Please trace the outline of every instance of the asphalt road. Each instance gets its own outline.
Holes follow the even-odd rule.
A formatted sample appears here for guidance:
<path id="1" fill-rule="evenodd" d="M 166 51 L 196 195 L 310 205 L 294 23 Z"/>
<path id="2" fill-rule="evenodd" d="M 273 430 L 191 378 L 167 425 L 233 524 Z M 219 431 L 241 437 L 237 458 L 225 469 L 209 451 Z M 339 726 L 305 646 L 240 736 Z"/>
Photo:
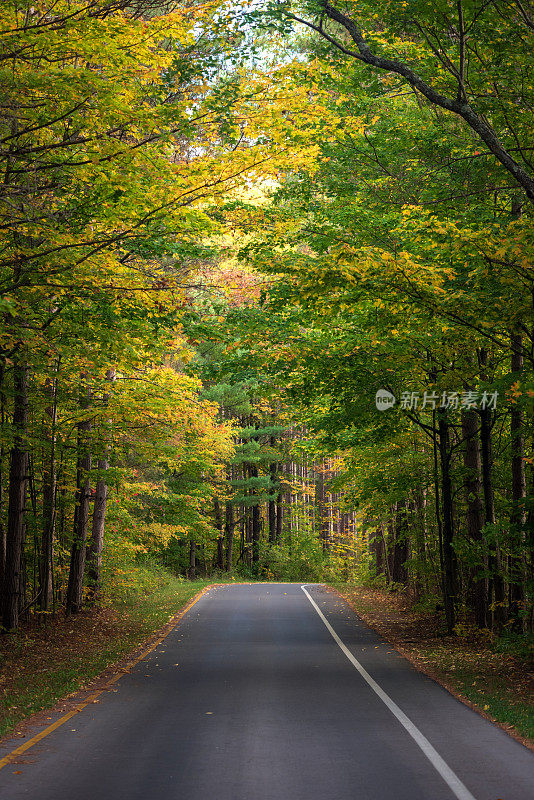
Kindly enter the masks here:
<path id="1" fill-rule="evenodd" d="M 0 771 L 1 800 L 307 800 L 534 800 L 534 754 L 475 713 L 413 667 L 359 621 L 358 617 L 337 597 L 319 586 L 307 586 L 308 595 L 297 583 L 218 586 L 202 597 L 158 648 L 100 698 Z M 20 739 L 0 749 L 0 758 L 20 743 Z"/>

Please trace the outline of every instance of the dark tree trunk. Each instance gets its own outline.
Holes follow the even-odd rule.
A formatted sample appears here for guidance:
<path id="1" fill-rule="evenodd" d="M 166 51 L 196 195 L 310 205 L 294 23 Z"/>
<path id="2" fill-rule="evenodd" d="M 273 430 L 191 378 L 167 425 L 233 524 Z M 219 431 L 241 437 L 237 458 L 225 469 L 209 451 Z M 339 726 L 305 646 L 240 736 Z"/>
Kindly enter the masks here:
<path id="1" fill-rule="evenodd" d="M 486 408 L 480 410 L 481 425 L 480 432 L 482 476 L 482 484 L 484 500 L 484 515 L 486 524 L 495 524 L 495 517 L 494 496 L 492 476 L 492 461 L 491 430 L 492 426 L 490 409 Z"/>
<path id="2" fill-rule="evenodd" d="M 492 410 L 486 405 L 480 412 L 480 445 L 482 476 L 482 484 L 484 503 L 484 515 L 485 523 L 494 526 L 496 522 L 492 472 L 493 466 L 492 443 Z M 488 589 L 488 597 L 491 606 L 492 626 L 500 630 L 505 622 L 505 585 L 503 576 L 499 543 L 495 528 L 492 540 L 494 544 L 490 550 L 489 559 L 490 579 Z M 487 366 L 488 358 L 486 349 L 480 349 L 480 363 L 483 370 Z"/>
<path id="3" fill-rule="evenodd" d="M 465 441 L 463 453 L 463 459 L 465 470 L 464 486 L 466 495 L 467 509 L 467 533 L 470 540 L 480 549 L 482 541 L 483 513 L 481 497 L 481 461 L 478 437 L 478 415 L 476 411 L 465 409 L 462 413 L 462 433 Z M 487 568 L 486 557 L 484 553 L 481 563 L 477 564 L 471 577 L 471 601 L 477 625 L 483 628 L 487 626 L 487 589 L 486 578 L 482 573 Z"/>
<path id="4" fill-rule="evenodd" d="M 517 555 L 511 558 L 510 569 L 510 613 L 515 622 L 516 629 L 524 629 L 525 621 L 522 615 L 525 605 L 525 557 L 524 553 L 525 539 L 526 515 L 525 501 L 526 497 L 526 482 L 524 452 L 524 412 L 517 402 L 512 405 L 511 416 L 511 445 L 512 495 L 511 532 L 517 551 Z M 511 338 L 511 346 L 512 350 L 511 367 L 512 374 L 519 380 L 523 367 L 522 336 L 514 333 Z"/>
<path id="5" fill-rule="evenodd" d="M 243 516 L 244 519 L 243 524 L 243 560 L 250 568 L 252 565 L 252 521 L 251 500 L 252 490 L 249 483 L 248 488 L 245 488 L 244 494 L 246 497 L 246 502 L 244 503 Z M 252 475 L 252 469 L 250 464 L 243 464 L 243 481 L 246 482 Z"/>
<path id="6" fill-rule="evenodd" d="M 10 452 L 9 497 L 5 568 L 3 590 L 3 605 L 2 622 L 4 632 L 18 629 L 20 601 L 22 559 L 25 530 L 25 510 L 28 480 L 28 451 L 25 439 L 27 431 L 28 417 L 27 366 L 20 364 L 15 356 L 14 373 L 14 403 L 13 420 L 14 442 Z"/>
<path id="7" fill-rule="evenodd" d="M 414 504 L 416 515 L 415 547 L 417 554 L 418 564 L 414 580 L 414 591 L 416 599 L 420 599 L 427 591 L 427 541 L 428 537 L 427 524 L 426 493 L 426 489 L 416 489 Z"/>
<path id="8" fill-rule="evenodd" d="M 375 565 L 375 571 L 377 576 L 385 576 L 387 581 L 387 574 L 386 570 L 387 562 L 384 543 L 383 523 L 381 522 L 377 524 L 376 521 L 370 521 L 373 531 L 369 541 L 374 555 Z"/>
<path id="9" fill-rule="evenodd" d="M 4 459 L 5 453 L 4 448 L 2 445 L 0 448 L 0 604 L 3 592 L 6 558 L 6 533 L 4 525 L 4 481 Z"/>
<path id="10" fill-rule="evenodd" d="M 275 544 L 277 536 L 276 517 L 277 511 L 276 502 L 273 498 L 268 501 L 268 515 L 269 537 L 269 544 Z"/>
<path id="11" fill-rule="evenodd" d="M 74 533 L 71 551 L 69 575 L 66 600 L 66 615 L 78 613 L 82 607 L 83 597 L 83 589 L 86 554 L 86 547 L 88 528 L 90 497 L 90 478 L 91 462 L 90 443 L 89 439 L 92 425 L 90 420 L 84 419 L 78 423 L 78 440 L 77 475 L 74 517 Z M 90 389 L 83 387 L 79 405 L 83 409 L 88 409 L 90 402 Z"/>
<path id="12" fill-rule="evenodd" d="M 44 457 L 43 483 L 42 534 L 40 572 L 40 606 L 43 611 L 48 611 L 53 601 L 53 551 L 56 510 L 55 506 L 56 494 L 56 461 L 55 457 L 57 410 L 57 378 L 52 381 L 47 381 L 46 390 L 51 403 L 45 410 L 45 441 L 48 446 L 45 450 Z"/>
<path id="13" fill-rule="evenodd" d="M 222 535 L 217 537 L 217 569 L 221 571 L 224 570 L 224 539 Z"/>
<path id="14" fill-rule="evenodd" d="M 444 579 L 445 571 L 443 549 L 443 525 L 441 511 L 440 472 L 439 471 L 439 447 L 438 443 L 439 435 L 439 428 L 437 424 L 437 416 L 436 411 L 433 411 L 433 434 L 432 438 L 433 448 L 433 474 L 435 514 L 438 538 L 439 558 L 439 575 L 443 598 L 445 598 L 445 583 Z"/>
<path id="15" fill-rule="evenodd" d="M 386 583 L 390 584 L 392 579 L 391 574 L 391 567 L 388 549 L 388 535 L 390 527 L 390 524 L 386 527 L 382 521 L 380 524 L 380 531 L 382 543 L 383 560 L 384 574 L 386 579 Z"/>
<path id="16" fill-rule="evenodd" d="M 276 521 L 276 500 L 273 498 L 268 500 L 268 515 L 269 537 L 269 543 L 274 544 L 277 538 Z M 271 485 L 269 493 L 273 496 L 278 483 L 277 476 L 278 468 L 278 464 L 275 462 L 271 462 L 269 466 L 270 478 Z M 270 444 L 271 448 L 275 448 L 275 436 L 270 436 Z"/>
<path id="17" fill-rule="evenodd" d="M 397 504 L 397 510 L 394 528 L 394 537 L 392 551 L 392 564 L 391 575 L 393 582 L 406 586 L 408 582 L 408 574 L 406 564 L 409 553 L 408 549 L 409 545 L 408 538 L 406 501 Z"/>
<path id="18" fill-rule="evenodd" d="M 88 602 L 95 602 L 98 598 L 102 588 L 102 556 L 105 532 L 105 525 L 108 491 L 108 486 L 105 478 L 101 477 L 96 484 L 92 520 L 91 543 L 87 551 L 87 575 L 89 595 Z M 106 472 L 109 468 L 109 460 L 100 458 L 98 465 L 99 472 Z"/>
<path id="19" fill-rule="evenodd" d="M 231 573 L 233 568 L 233 555 L 234 533 L 235 522 L 234 519 L 234 506 L 229 502 L 227 501 L 225 511 L 225 526 L 226 548 L 226 571 Z"/>
<path id="20" fill-rule="evenodd" d="M 188 575 L 190 579 L 194 579 L 196 576 L 196 550 L 197 546 L 195 542 L 191 540 L 190 544 L 189 559 L 189 568 Z"/>
<path id="21" fill-rule="evenodd" d="M 104 541 L 108 491 L 108 487 L 105 474 L 109 469 L 110 464 L 109 460 L 111 451 L 109 437 L 106 430 L 104 437 L 102 457 L 98 462 L 99 479 L 96 483 L 93 511 L 91 537 L 91 542 L 87 552 L 87 574 L 89 595 L 87 600 L 92 603 L 97 600 L 102 588 L 102 556 Z M 107 370 L 106 381 L 113 382 L 116 376 L 116 369 Z M 109 404 L 109 393 L 105 392 L 102 398 L 103 407 Z M 111 426 L 112 420 L 108 419 L 104 426 Z"/>
<path id="22" fill-rule="evenodd" d="M 439 449 L 441 469 L 441 485 L 443 516 L 443 556 L 444 574 L 443 578 L 444 594 L 444 605 L 448 632 L 452 633 L 455 623 L 455 605 L 457 581 L 456 576 L 456 561 L 453 546 L 453 510 L 452 487 L 450 471 L 449 425 L 444 415 L 440 413 L 438 427 Z"/>
<path id="23" fill-rule="evenodd" d="M 279 492 L 276 503 L 276 543 L 280 544 L 282 540 L 284 507 L 283 504 L 283 493 Z"/>
<path id="24" fill-rule="evenodd" d="M 223 526 L 221 508 L 220 503 L 217 497 L 214 497 L 214 512 L 215 526 L 218 532 L 222 535 L 223 530 Z"/>
<path id="25" fill-rule="evenodd" d="M 251 518 L 251 531 L 252 553 L 252 564 L 257 566 L 259 562 L 259 548 L 261 524 L 260 509 L 257 492 L 257 490 L 254 486 L 251 491 L 253 500 Z M 258 478 L 258 469 L 256 465 L 251 465 L 250 470 L 250 478 Z"/>
<path id="26" fill-rule="evenodd" d="M 216 565 L 217 569 L 222 570 L 224 569 L 224 538 L 221 508 L 218 498 L 214 498 L 214 507 L 215 525 L 218 531 L 217 542 L 217 548 Z"/>
<path id="27" fill-rule="evenodd" d="M 3 586 L 5 570 L 6 554 L 6 533 L 4 525 L 4 465 L 5 451 L 3 443 L 0 447 L 0 615 L 1 613 L 1 608 L 3 592 Z M 0 425 L 3 427 L 5 423 L 5 396 L 3 388 L 4 372 L 4 366 L 0 364 Z"/>
<path id="28" fill-rule="evenodd" d="M 259 549 L 261 526 L 260 506 L 257 502 L 252 508 L 252 557 L 253 563 L 258 564 L 260 555 Z"/>
<path id="29" fill-rule="evenodd" d="M 325 499 L 325 462 L 322 458 L 318 471 L 316 469 L 315 498 L 315 520 L 316 534 L 320 539 L 322 544 L 323 552 L 328 552 L 330 546 L 328 524 L 328 518 Z"/>

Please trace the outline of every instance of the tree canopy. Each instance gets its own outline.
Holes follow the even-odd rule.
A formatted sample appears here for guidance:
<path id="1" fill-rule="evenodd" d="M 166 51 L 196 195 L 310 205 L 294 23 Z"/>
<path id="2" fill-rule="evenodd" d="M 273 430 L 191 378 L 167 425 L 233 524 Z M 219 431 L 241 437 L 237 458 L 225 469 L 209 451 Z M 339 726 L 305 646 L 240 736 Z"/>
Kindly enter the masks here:
<path id="1" fill-rule="evenodd" d="M 64 608 L 70 615 L 103 598 L 119 566 L 155 557 L 183 576 L 217 572 L 256 578 L 372 581 L 438 603 L 450 632 L 463 620 L 494 631 L 532 629 L 534 321 L 533 20 L 529 7 L 516 0 L 388 3 L 269 0 L 264 3 L 60 2 L 35 4 L 9 2 L 3 12 L 0 31 L 2 106 L 0 153 L 4 165 L 1 189 L 0 314 L 0 566 L 3 630 L 15 630 L 23 619 Z"/>

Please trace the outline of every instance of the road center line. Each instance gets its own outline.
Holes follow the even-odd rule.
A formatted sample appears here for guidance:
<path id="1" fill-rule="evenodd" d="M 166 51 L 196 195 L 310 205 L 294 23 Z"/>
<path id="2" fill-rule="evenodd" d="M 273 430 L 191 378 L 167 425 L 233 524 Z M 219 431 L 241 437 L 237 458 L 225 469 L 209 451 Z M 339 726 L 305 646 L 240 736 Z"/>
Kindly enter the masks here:
<path id="1" fill-rule="evenodd" d="M 301 588 L 305 594 L 335 641 L 345 655 L 369 686 L 382 701 L 416 743 L 427 758 L 451 790 L 458 800 L 476 800 L 473 796 L 418 728 L 370 675 L 350 651 L 337 634 L 303 584 Z"/>

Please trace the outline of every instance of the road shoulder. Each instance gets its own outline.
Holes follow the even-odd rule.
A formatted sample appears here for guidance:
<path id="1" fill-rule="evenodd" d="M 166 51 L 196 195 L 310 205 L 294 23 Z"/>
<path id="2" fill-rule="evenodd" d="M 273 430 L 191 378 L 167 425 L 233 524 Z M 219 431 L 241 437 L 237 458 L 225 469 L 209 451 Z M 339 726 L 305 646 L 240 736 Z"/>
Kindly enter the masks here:
<path id="1" fill-rule="evenodd" d="M 524 663 L 508 654 L 497 652 L 484 637 L 442 636 L 438 617 L 413 611 L 399 596 L 363 587 L 330 587 L 330 591 L 341 596 L 366 624 L 388 642 L 419 671 L 436 681 L 460 701 L 499 727 L 529 749 L 534 751 L 534 685 L 533 676 Z"/>

